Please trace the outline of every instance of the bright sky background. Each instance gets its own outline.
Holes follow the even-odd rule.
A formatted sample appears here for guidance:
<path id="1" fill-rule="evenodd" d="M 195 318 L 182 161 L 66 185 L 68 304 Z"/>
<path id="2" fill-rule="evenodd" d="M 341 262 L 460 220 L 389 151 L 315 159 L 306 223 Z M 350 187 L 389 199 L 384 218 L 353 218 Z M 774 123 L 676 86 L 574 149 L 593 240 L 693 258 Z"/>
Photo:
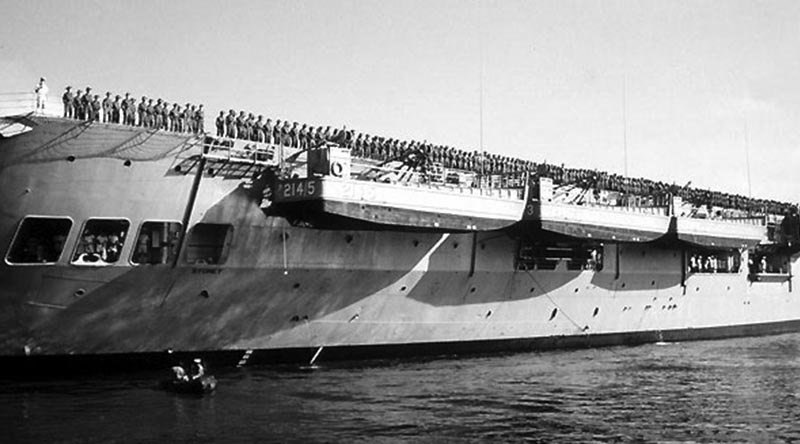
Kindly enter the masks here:
<path id="1" fill-rule="evenodd" d="M 0 92 L 31 91 L 40 75 L 47 76 L 52 96 L 59 97 L 65 85 L 159 97 L 171 101 L 205 103 L 209 122 L 219 110 L 232 108 L 315 125 L 343 125 L 372 134 L 427 141 L 473 150 L 481 145 L 481 80 L 483 76 L 483 146 L 487 151 L 534 160 L 621 173 L 625 171 L 624 139 L 627 133 L 627 169 L 630 175 L 744 194 L 748 194 L 748 151 L 753 196 L 800 202 L 800 1 L 792 0 L 586 0 L 454 1 L 354 0 L 306 1 L 0 0 Z"/>

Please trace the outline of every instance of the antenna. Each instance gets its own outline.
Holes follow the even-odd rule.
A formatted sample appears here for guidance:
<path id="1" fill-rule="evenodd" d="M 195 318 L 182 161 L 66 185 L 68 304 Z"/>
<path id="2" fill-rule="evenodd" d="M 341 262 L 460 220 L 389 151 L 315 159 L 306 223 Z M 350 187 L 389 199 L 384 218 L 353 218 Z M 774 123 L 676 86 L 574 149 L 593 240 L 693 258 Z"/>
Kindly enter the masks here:
<path id="1" fill-rule="evenodd" d="M 484 147 L 483 120 L 484 84 L 484 51 L 483 26 L 483 20 L 482 1 L 478 0 L 478 15 L 479 25 L 478 27 L 480 51 L 479 72 L 479 144 L 480 152 L 483 153 Z"/>
<path id="2" fill-rule="evenodd" d="M 623 150 L 624 158 L 624 176 L 628 177 L 628 164 L 627 141 L 627 109 L 626 86 L 626 78 L 623 74 L 622 85 L 622 106 L 623 128 Z"/>
<path id="3" fill-rule="evenodd" d="M 478 24 L 479 50 L 479 154 L 481 161 L 481 180 L 483 180 L 485 159 L 484 154 L 483 112 L 484 96 L 484 50 L 483 27 L 483 21 L 482 0 L 477 0 Z"/>
<path id="4" fill-rule="evenodd" d="M 749 155 L 749 135 L 747 121 L 745 117 L 744 122 L 744 139 L 746 162 L 747 181 L 748 189 L 748 198 L 752 198 L 751 181 L 751 175 Z"/>

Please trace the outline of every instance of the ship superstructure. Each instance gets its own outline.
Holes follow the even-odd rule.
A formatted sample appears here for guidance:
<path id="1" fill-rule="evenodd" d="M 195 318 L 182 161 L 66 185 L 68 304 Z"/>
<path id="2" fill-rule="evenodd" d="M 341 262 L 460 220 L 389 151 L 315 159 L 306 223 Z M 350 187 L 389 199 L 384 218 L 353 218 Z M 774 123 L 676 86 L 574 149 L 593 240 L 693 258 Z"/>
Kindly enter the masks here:
<path id="1" fill-rule="evenodd" d="M 511 169 L 498 175 L 424 161 L 425 152 L 409 151 L 381 161 L 336 143 L 302 147 L 24 113 L 2 118 L 0 146 L 0 234 L 4 260 L 0 267 L 0 349 L 7 371 L 41 369 L 48 360 L 62 360 L 58 368 L 160 366 L 176 354 L 201 355 L 216 364 L 241 365 L 515 350 L 713 338 L 800 330 L 800 305 L 792 278 L 798 272 L 798 226 L 796 214 L 774 214 L 686 202 L 678 192 L 650 196 L 620 192 L 598 181 L 564 181 L 544 171 Z"/>

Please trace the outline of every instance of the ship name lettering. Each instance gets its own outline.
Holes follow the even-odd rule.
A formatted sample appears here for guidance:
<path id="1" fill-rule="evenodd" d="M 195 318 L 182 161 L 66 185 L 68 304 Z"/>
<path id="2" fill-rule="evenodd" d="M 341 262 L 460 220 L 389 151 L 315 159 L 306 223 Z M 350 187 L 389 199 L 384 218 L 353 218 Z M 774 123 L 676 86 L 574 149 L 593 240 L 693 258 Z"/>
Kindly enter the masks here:
<path id="1" fill-rule="evenodd" d="M 224 270 L 220 269 L 216 269 L 196 268 L 192 268 L 192 274 L 220 274 Z"/>

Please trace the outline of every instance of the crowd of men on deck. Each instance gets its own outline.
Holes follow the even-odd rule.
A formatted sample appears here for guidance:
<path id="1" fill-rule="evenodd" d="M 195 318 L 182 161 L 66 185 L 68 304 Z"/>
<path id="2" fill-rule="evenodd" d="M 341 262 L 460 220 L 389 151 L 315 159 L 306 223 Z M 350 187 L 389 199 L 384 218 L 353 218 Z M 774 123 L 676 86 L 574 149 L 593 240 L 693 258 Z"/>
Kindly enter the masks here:
<path id="1" fill-rule="evenodd" d="M 185 133 L 204 133 L 204 110 L 202 104 L 198 105 L 187 103 L 183 106 L 177 103 L 172 104 L 160 98 L 154 99 L 143 96 L 139 102 L 128 93 L 123 96 L 106 92 L 105 97 L 101 100 L 100 95 L 92 93 L 92 88 L 87 86 L 84 90 L 79 89 L 73 92 L 71 86 L 67 86 L 62 96 L 62 100 L 64 112 L 63 117 L 81 120 L 120 124 Z"/>
<path id="2" fill-rule="evenodd" d="M 516 175 L 528 173 L 535 177 L 550 177 L 556 186 L 578 186 L 582 188 L 615 192 L 628 196 L 646 197 L 654 205 L 664 205 L 669 196 L 681 196 L 683 200 L 698 206 L 730 208 L 753 214 L 794 214 L 797 210 L 794 205 L 773 200 L 760 199 L 656 181 L 643 178 L 634 178 L 595 170 L 570 168 L 478 151 L 467 151 L 448 146 L 432 144 L 428 142 L 409 141 L 355 132 L 344 127 L 317 126 L 267 118 L 242 111 L 238 113 L 231 109 L 227 113 L 220 111 L 215 121 L 216 136 L 308 149 L 330 143 L 350 148 L 353 156 L 382 162 L 407 158 L 411 153 L 422 159 L 425 166 L 440 165 L 444 168 L 472 172 L 479 176 Z M 170 103 L 164 100 L 142 97 L 139 102 L 128 93 L 122 96 L 106 92 L 104 98 L 92 93 L 91 86 L 74 92 L 68 85 L 62 96 L 65 118 L 120 124 L 185 133 L 204 133 L 204 105 Z"/>
<path id="3" fill-rule="evenodd" d="M 480 176 L 521 174 L 527 172 L 536 177 L 550 177 L 556 186 L 571 185 L 589 189 L 611 191 L 630 196 L 642 196 L 648 198 L 653 205 L 665 205 L 669 196 L 679 196 L 685 201 L 698 206 L 729 208 L 753 214 L 787 214 L 797 209 L 791 204 L 772 200 L 750 198 L 745 196 L 673 184 L 642 178 L 635 178 L 595 170 L 570 168 L 546 163 L 542 163 L 478 151 L 466 151 L 445 145 L 435 145 L 427 142 L 409 141 L 355 132 L 344 127 L 339 129 L 328 126 L 315 126 L 280 120 L 265 119 L 263 115 L 230 110 L 226 113 L 221 110 L 215 122 L 217 136 L 242 139 L 304 149 L 312 148 L 326 143 L 334 143 L 351 149 L 354 157 L 370 159 L 382 162 L 403 158 L 411 153 L 418 153 L 430 164 L 438 164 L 445 168 L 472 172 Z"/>

